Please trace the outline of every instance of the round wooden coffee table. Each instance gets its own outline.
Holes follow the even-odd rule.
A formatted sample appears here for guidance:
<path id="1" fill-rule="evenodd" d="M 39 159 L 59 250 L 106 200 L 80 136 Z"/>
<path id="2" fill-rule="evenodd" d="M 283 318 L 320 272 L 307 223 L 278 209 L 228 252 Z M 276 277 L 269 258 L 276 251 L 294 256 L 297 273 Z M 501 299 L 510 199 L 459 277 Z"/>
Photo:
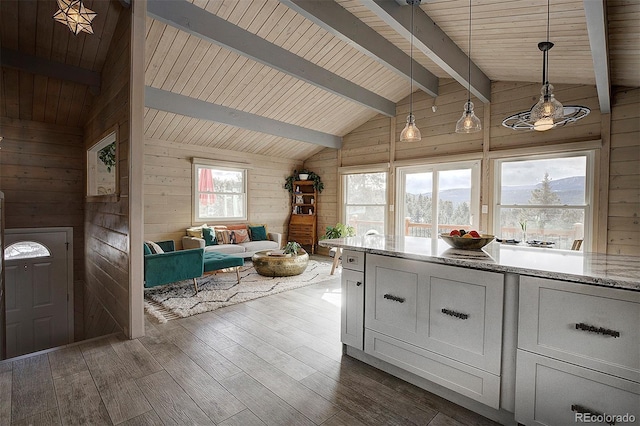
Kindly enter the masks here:
<path id="1" fill-rule="evenodd" d="M 252 257 L 252 261 L 257 273 L 263 276 L 277 277 L 292 276 L 299 275 L 303 273 L 308 265 L 309 255 L 302 249 L 297 256 L 288 255 L 282 256 L 269 256 L 272 250 L 258 251 Z"/>

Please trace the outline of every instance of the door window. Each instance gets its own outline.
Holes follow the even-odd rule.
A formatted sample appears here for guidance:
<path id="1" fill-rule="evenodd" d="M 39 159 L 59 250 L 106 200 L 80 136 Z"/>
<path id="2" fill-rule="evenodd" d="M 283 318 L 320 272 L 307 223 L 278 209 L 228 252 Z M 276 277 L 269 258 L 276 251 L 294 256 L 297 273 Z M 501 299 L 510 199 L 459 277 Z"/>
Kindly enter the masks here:
<path id="1" fill-rule="evenodd" d="M 40 243 L 32 241 L 22 241 L 11 244 L 5 248 L 5 260 L 11 260 L 35 258 L 52 256 L 48 248 Z"/>

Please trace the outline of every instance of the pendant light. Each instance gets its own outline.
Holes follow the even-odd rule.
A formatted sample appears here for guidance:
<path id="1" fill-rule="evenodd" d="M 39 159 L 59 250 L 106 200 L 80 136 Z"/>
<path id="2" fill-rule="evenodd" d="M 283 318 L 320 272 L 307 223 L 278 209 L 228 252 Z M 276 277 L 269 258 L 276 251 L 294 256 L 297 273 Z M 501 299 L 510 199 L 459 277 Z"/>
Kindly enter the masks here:
<path id="1" fill-rule="evenodd" d="M 582 106 L 564 106 L 556 99 L 553 93 L 554 87 L 549 83 L 548 72 L 548 59 L 549 51 L 554 45 L 549 39 L 550 17 L 550 1 L 548 0 L 547 17 L 547 40 L 542 42 L 538 43 L 538 48 L 543 54 L 543 74 L 540 100 L 532 107 L 530 111 L 521 112 L 508 117 L 502 122 L 503 126 L 518 130 L 528 130 L 545 131 L 574 122 L 587 116 L 590 112 L 589 108 Z"/>
<path id="2" fill-rule="evenodd" d="M 413 50 L 413 40 L 414 18 L 414 6 L 420 4 L 422 0 L 406 0 L 407 4 L 411 6 L 411 24 L 410 33 L 411 35 L 410 42 L 410 110 L 406 124 L 400 135 L 400 141 L 405 142 L 414 142 L 422 140 L 420 131 L 415 124 L 415 118 L 412 111 L 413 103 L 413 73 L 412 69 L 413 65 L 413 60 L 412 56 Z"/>
<path id="3" fill-rule="evenodd" d="M 59 10 L 53 15 L 53 19 L 68 26 L 71 31 L 76 35 L 82 31 L 93 35 L 93 33 L 91 22 L 97 14 L 84 6 L 81 0 L 57 0 Z"/>
<path id="4" fill-rule="evenodd" d="M 471 0 L 469 0 L 469 25 L 468 40 L 469 44 L 468 55 L 468 99 L 464 106 L 464 111 L 461 118 L 457 121 L 455 131 L 457 133 L 474 133 L 480 131 L 482 128 L 480 120 L 474 113 L 474 105 L 470 98 L 470 84 L 471 42 Z"/>

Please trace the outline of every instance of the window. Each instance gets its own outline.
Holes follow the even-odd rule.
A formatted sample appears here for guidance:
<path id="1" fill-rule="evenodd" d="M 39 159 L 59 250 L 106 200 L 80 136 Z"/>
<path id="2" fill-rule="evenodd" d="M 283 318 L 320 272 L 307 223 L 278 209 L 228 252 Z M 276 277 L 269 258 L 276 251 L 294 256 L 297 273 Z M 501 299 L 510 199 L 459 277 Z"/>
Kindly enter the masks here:
<path id="1" fill-rule="evenodd" d="M 193 167 L 194 171 L 194 222 L 202 222 L 222 220 L 247 220 L 247 212 L 246 169 L 208 165 L 194 163 Z"/>
<path id="2" fill-rule="evenodd" d="M 448 233 L 453 229 L 461 229 L 470 230 L 478 227 L 477 213 L 479 204 L 480 184 L 480 160 L 468 162 L 450 163 L 398 168 L 398 186 L 397 235 L 403 235 L 429 238 L 436 237 L 438 233 Z"/>
<path id="3" fill-rule="evenodd" d="M 587 238 L 591 231 L 590 226 L 592 216 L 590 183 L 587 178 L 593 174 L 588 172 L 593 166 L 593 152 L 560 154 L 496 160 L 496 200 L 494 224 L 494 233 L 501 238 L 519 240 L 553 242 L 553 248 L 570 249 L 574 240 Z"/>
<path id="4" fill-rule="evenodd" d="M 353 226 L 356 231 L 356 235 L 363 235 L 374 232 L 381 234 L 385 234 L 387 195 L 387 172 L 375 172 L 373 173 L 357 173 L 344 175 L 344 212 L 345 224 Z"/>
<path id="5" fill-rule="evenodd" d="M 29 259 L 32 258 L 47 257 L 51 256 L 49 249 L 40 243 L 32 241 L 22 241 L 11 244 L 5 248 L 5 260 Z"/>

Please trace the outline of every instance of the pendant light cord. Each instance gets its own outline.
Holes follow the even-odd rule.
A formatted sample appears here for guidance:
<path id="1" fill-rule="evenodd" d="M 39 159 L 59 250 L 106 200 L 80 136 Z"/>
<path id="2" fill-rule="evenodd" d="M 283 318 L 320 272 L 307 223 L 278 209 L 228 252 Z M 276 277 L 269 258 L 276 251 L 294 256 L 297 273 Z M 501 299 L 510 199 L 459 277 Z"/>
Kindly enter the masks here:
<path id="1" fill-rule="evenodd" d="M 410 40 L 410 115 L 412 115 L 413 95 L 413 60 L 412 56 L 413 52 L 413 39 L 414 17 L 414 6 L 415 2 L 413 0 L 411 3 L 411 17 Z"/>
<path id="2" fill-rule="evenodd" d="M 470 71 L 471 67 L 470 65 L 471 43 L 471 21 L 472 23 L 471 14 L 471 1 L 473 0 L 469 0 L 469 24 L 468 45 L 468 102 L 470 102 Z"/>

